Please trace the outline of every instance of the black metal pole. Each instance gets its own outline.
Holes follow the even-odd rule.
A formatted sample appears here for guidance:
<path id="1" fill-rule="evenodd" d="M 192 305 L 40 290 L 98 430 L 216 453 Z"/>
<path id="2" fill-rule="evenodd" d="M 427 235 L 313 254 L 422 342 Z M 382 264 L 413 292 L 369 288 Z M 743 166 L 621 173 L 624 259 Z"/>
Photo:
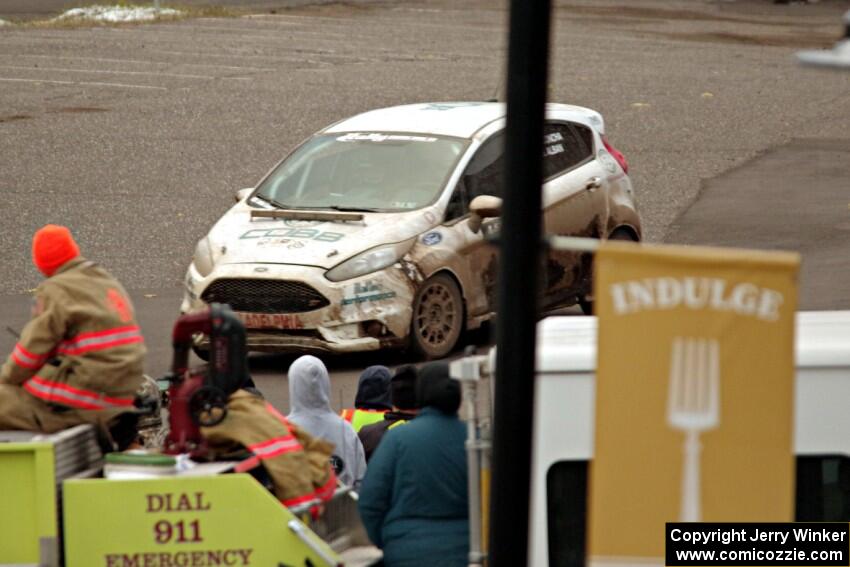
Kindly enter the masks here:
<path id="1" fill-rule="evenodd" d="M 497 335 L 497 354 L 494 420 L 493 471 L 490 513 L 489 564 L 494 567 L 517 567 L 527 564 L 536 335 L 541 232 L 543 126 L 548 78 L 548 59 L 550 28 L 550 0 L 511 0 L 507 89 L 506 178 L 501 230 Z"/>

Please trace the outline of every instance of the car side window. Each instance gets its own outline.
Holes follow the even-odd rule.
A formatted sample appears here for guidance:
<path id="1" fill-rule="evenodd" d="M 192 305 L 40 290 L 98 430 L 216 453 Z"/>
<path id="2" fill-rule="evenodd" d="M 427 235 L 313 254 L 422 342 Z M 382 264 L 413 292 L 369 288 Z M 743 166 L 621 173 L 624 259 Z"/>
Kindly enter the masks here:
<path id="1" fill-rule="evenodd" d="M 467 205 L 476 197 L 482 195 L 489 195 L 499 197 L 503 197 L 504 171 L 504 132 L 499 132 L 488 139 L 479 149 L 469 164 L 463 176 L 463 182 L 466 188 Z"/>
<path id="2" fill-rule="evenodd" d="M 595 155 L 594 148 L 593 136 L 590 128 L 586 126 L 580 124 L 572 123 L 571 126 L 578 136 L 584 143 L 586 148 L 590 155 Z"/>
<path id="3" fill-rule="evenodd" d="M 491 137 L 478 149 L 466 168 L 455 188 L 447 207 L 445 217 L 446 222 L 459 218 L 467 214 L 469 203 L 476 197 L 480 195 L 489 195 L 501 197 L 503 193 L 504 159 L 504 135 L 502 131 Z"/>
<path id="4" fill-rule="evenodd" d="M 447 222 L 464 216 L 467 212 L 466 190 L 464 185 L 463 178 L 460 179 L 454 191 L 447 206 L 444 221 Z"/>
<path id="5" fill-rule="evenodd" d="M 543 173 L 544 180 L 560 175 L 580 164 L 593 155 L 592 134 L 588 128 L 578 124 L 554 122 L 547 122 L 544 126 Z"/>

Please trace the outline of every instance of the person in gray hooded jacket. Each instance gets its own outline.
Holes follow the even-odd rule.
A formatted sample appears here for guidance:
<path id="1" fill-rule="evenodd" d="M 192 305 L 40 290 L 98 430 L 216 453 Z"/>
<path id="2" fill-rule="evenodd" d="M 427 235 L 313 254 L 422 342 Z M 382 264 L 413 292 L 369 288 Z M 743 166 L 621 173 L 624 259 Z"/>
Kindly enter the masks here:
<path id="1" fill-rule="evenodd" d="M 330 405 L 330 378 L 323 362 L 314 356 L 306 355 L 294 360 L 288 371 L 290 403 L 291 410 L 288 416 L 289 420 L 312 435 L 326 440 L 335 446 L 331 460 L 338 478 L 347 485 L 358 487 L 366 472 L 366 461 L 362 444 L 352 426 L 333 411 Z"/>

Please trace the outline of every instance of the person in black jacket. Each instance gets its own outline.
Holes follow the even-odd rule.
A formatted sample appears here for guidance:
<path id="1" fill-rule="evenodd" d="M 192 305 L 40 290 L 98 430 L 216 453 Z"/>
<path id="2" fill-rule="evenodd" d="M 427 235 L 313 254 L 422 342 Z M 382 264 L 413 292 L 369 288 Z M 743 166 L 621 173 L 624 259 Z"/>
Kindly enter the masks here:
<path id="1" fill-rule="evenodd" d="M 419 405 L 417 401 L 416 391 L 417 373 L 416 367 L 412 365 L 405 365 L 398 368 L 390 381 L 390 398 L 393 406 L 392 410 L 385 413 L 382 421 L 362 427 L 359 431 L 358 435 L 363 445 L 367 462 L 377 447 L 384 435 L 387 431 L 416 417 Z"/>

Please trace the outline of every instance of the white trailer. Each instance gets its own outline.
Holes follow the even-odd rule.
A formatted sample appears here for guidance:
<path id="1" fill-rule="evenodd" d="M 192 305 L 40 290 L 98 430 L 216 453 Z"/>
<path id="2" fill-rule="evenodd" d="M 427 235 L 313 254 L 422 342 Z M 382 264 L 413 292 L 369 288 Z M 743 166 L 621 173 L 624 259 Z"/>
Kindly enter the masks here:
<path id="1" fill-rule="evenodd" d="M 537 372 L 535 399 L 529 559 L 527 564 L 537 566 L 585 566 L 588 464 L 594 457 L 595 385 L 597 321 L 595 317 L 558 316 L 544 319 L 538 325 Z M 796 521 L 850 521 L 850 363 L 850 311 L 798 312 L 796 324 L 796 368 L 794 449 L 796 454 Z"/>

